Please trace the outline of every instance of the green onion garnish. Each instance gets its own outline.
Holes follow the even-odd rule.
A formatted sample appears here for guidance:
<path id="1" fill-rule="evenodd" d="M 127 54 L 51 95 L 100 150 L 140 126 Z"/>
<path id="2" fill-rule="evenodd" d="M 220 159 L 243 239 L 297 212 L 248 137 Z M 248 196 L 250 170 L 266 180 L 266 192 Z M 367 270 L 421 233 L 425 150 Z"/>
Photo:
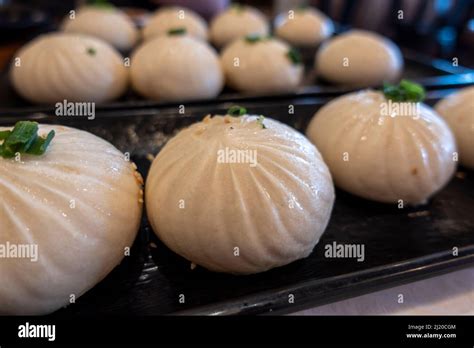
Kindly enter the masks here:
<path id="1" fill-rule="evenodd" d="M 392 100 L 396 102 L 420 102 L 424 100 L 426 94 L 424 88 L 419 84 L 406 80 L 402 80 L 399 85 L 395 85 L 384 83 L 383 88 L 383 92 L 386 98 Z"/>
<path id="2" fill-rule="evenodd" d="M 115 6 L 106 0 L 91 0 L 87 1 L 87 3 L 88 5 L 96 7 L 102 9 L 111 9 L 115 8 Z"/>
<path id="3" fill-rule="evenodd" d="M 227 115 L 238 117 L 247 114 L 247 109 L 238 105 L 230 107 L 227 111 Z"/>
<path id="4" fill-rule="evenodd" d="M 300 52 L 294 48 L 292 48 L 287 52 L 287 56 L 291 61 L 294 65 L 298 65 L 302 63 L 302 58 Z"/>
<path id="5" fill-rule="evenodd" d="M 0 147 L 0 156 L 6 158 L 12 158 L 18 153 L 24 153 L 34 155 L 40 155 L 44 154 L 55 135 L 54 129 L 45 137 L 38 136 L 38 123 L 30 121 L 19 121 L 14 126 L 13 130 L 0 132 L 0 140 L 4 140 Z"/>
<path id="6" fill-rule="evenodd" d="M 0 141 L 5 140 L 11 132 L 12 131 L 0 131 Z"/>
<path id="7" fill-rule="evenodd" d="M 256 122 L 261 125 L 263 129 L 266 129 L 267 128 L 263 122 L 265 118 L 263 115 L 261 115 L 257 118 Z"/>
<path id="8" fill-rule="evenodd" d="M 181 28 L 177 28 L 171 29 L 168 31 L 168 35 L 182 35 L 186 34 L 187 31 L 186 28 L 182 27 Z"/>
<path id="9" fill-rule="evenodd" d="M 270 36 L 264 36 L 257 34 L 253 33 L 255 34 L 250 34 L 246 36 L 245 37 L 245 41 L 252 44 L 255 43 L 266 40 L 268 40 L 272 37 Z"/>
<path id="10" fill-rule="evenodd" d="M 96 53 L 96 49 L 92 47 L 88 47 L 86 51 L 87 53 L 88 54 L 92 56 L 94 56 Z"/>
<path id="11" fill-rule="evenodd" d="M 233 10 L 239 13 L 243 13 L 244 9 L 244 6 L 242 4 L 238 3 L 234 3 L 231 5 Z"/>

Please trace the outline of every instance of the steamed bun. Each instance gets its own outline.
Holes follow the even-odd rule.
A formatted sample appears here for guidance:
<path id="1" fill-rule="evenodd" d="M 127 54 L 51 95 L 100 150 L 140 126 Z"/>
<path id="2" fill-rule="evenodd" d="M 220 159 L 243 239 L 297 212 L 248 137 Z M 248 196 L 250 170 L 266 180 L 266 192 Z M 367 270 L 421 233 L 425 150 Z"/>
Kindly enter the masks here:
<path id="1" fill-rule="evenodd" d="M 315 62 L 316 73 L 328 81 L 338 84 L 343 84 L 357 86 L 371 86 L 380 85 L 384 82 L 391 82 L 397 80 L 401 73 L 403 68 L 403 58 L 399 49 L 392 41 L 375 33 L 359 30 L 353 30 L 337 36 L 326 42 L 320 47 L 316 55 Z"/>
<path id="2" fill-rule="evenodd" d="M 31 102 L 49 104 L 63 101 L 78 102 L 82 101 L 93 102 L 103 102 L 117 98 L 125 92 L 128 84 L 128 71 L 124 65 L 123 58 L 114 48 L 107 43 L 97 38 L 75 34 L 61 33 L 53 33 L 40 36 L 27 44 L 18 51 L 10 70 L 10 79 L 16 91 L 23 97 Z"/>
<path id="3" fill-rule="evenodd" d="M 268 22 L 264 15 L 257 9 L 249 6 L 241 5 L 235 5 L 216 16 L 211 22 L 210 27 L 210 37 L 213 44 L 218 47 L 222 47 L 237 39 L 250 35 L 256 35 L 265 36 L 269 35 L 270 31 Z"/>
<path id="4" fill-rule="evenodd" d="M 131 74 L 132 84 L 135 90 L 147 98 L 170 101 L 203 99 L 216 97 L 220 92 L 223 86 L 224 78 L 217 53 L 206 43 L 185 35 L 169 35 L 158 37 L 145 43 L 134 52 L 131 61 Z"/>
<path id="5" fill-rule="evenodd" d="M 242 92 L 269 93 L 288 92 L 293 91 L 301 84 L 303 73 L 303 66 L 299 60 L 295 62 L 294 51 L 287 44 L 277 39 L 269 38 L 248 37 L 243 39 L 236 40 L 232 44 L 228 45 L 221 55 L 221 62 L 226 78 L 226 83 L 231 87 Z"/>
<path id="6" fill-rule="evenodd" d="M 168 142 L 155 159 L 149 173 L 146 190 L 146 201 L 148 217 L 155 233 L 169 248 L 189 260 L 212 271 L 240 274 L 256 273 L 286 264 L 309 255 L 321 237 L 329 220 L 334 200 L 334 190 L 330 174 L 317 149 L 302 135 L 293 129 L 267 117 L 262 123 L 259 118 L 251 116 L 234 117 L 228 116 L 208 117 L 184 130 Z"/>
<path id="7" fill-rule="evenodd" d="M 42 156 L 22 155 L 21 161 L 0 157 L 0 194 L 2 198 L 0 213 L 0 246 L 37 246 L 37 258 L 0 258 L 0 315 L 34 315 L 50 313 L 70 303 L 70 296 L 74 295 L 76 299 L 99 282 L 120 263 L 124 256 L 126 248 L 132 245 L 141 222 L 142 202 L 141 179 L 132 163 L 126 161 L 124 155 L 109 143 L 87 132 L 65 127 L 40 125 L 39 136 L 44 135 L 53 129 L 56 134 L 46 152 Z M 31 251 L 27 257 L 35 254 Z"/>
<path id="8" fill-rule="evenodd" d="M 336 186 L 356 195 L 372 200 L 389 203 L 403 202 L 416 205 L 422 203 L 443 187 L 450 179 L 456 167 L 455 157 L 456 147 L 453 135 L 446 123 L 428 106 L 420 103 L 418 111 L 411 113 L 404 112 L 401 104 L 409 103 L 394 103 L 390 113 L 386 115 L 383 111 L 388 102 L 381 92 L 366 90 L 345 95 L 333 100 L 318 111 L 308 126 L 307 136 L 319 149 L 333 176 Z"/>
<path id="9" fill-rule="evenodd" d="M 106 41 L 119 50 L 124 51 L 130 50 L 137 42 L 139 34 L 132 20 L 123 12 L 115 7 L 108 8 L 103 8 L 95 6 L 86 6 L 79 9 L 72 19 L 69 15 L 63 20 L 62 30 L 71 33 L 78 33 L 85 34 L 97 37 Z"/>
<path id="10" fill-rule="evenodd" d="M 459 150 L 460 162 L 467 167 L 474 169 L 474 86 L 471 86 L 454 93 L 446 98 L 437 103 L 435 107 L 437 112 L 445 119 L 455 134 L 456 139 Z"/>
<path id="11" fill-rule="evenodd" d="M 303 8 L 279 14 L 275 21 L 275 32 L 278 37 L 294 46 L 303 47 L 315 47 L 334 33 L 334 26 L 331 19 L 315 8 Z"/>
<path id="12" fill-rule="evenodd" d="M 160 9 L 152 16 L 143 29 L 143 36 L 144 40 L 149 40 L 157 36 L 167 35 L 169 31 L 181 28 L 185 29 L 187 34 L 195 38 L 206 41 L 208 36 L 208 29 L 205 20 L 196 13 L 190 9 L 179 7 L 165 7 Z"/>

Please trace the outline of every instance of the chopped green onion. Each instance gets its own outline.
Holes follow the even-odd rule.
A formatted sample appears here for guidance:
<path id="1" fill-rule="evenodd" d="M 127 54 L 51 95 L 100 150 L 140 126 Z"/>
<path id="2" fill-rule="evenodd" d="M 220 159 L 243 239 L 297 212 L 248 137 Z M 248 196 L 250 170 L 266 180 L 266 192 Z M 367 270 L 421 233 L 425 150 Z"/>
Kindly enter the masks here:
<path id="1" fill-rule="evenodd" d="M 267 128 L 263 122 L 265 118 L 263 115 L 261 115 L 257 118 L 256 122 L 261 125 L 262 128 L 265 129 Z"/>
<path id="2" fill-rule="evenodd" d="M 50 144 L 55 135 L 55 133 L 53 129 L 52 131 L 50 131 L 46 137 L 37 137 L 37 138 L 30 148 L 29 148 L 27 152 L 28 154 L 37 155 L 41 155 L 45 153 L 47 148 Z"/>
<path id="3" fill-rule="evenodd" d="M 239 13 L 239 14 L 244 12 L 244 8 L 245 9 L 243 5 L 239 3 L 234 3 L 231 5 L 233 10 Z"/>
<path id="4" fill-rule="evenodd" d="M 243 107 L 239 106 L 235 105 L 237 106 L 233 106 L 227 110 L 227 114 L 231 116 L 236 116 L 234 117 L 242 116 L 246 114 L 247 114 L 247 109 Z"/>
<path id="5" fill-rule="evenodd" d="M 420 102 L 424 100 L 426 94 L 424 88 L 420 85 L 416 83 L 406 80 L 402 80 L 399 85 L 395 85 L 384 83 L 383 88 L 383 92 L 386 98 L 392 100 L 396 102 Z"/>
<path id="6" fill-rule="evenodd" d="M 10 158 L 14 157 L 16 153 L 23 153 L 35 155 L 43 155 L 51 142 L 55 134 L 53 130 L 44 138 L 38 136 L 38 123 L 30 121 L 18 121 L 12 131 L 2 131 L 0 134 L 0 139 L 4 141 L 0 146 L 0 156 L 6 158 Z"/>
<path id="7" fill-rule="evenodd" d="M 302 58 L 300 52 L 294 48 L 292 48 L 287 52 L 287 56 L 295 66 L 296 65 L 302 64 Z"/>
<path id="8" fill-rule="evenodd" d="M 88 54 L 92 56 L 94 56 L 96 53 L 96 49 L 92 47 L 88 47 L 86 51 L 87 53 Z"/>
<path id="9" fill-rule="evenodd" d="M 0 131 L 0 141 L 1 141 L 7 138 L 11 132 L 12 131 L 8 131 L 9 130 L 5 131 Z"/>
<path id="10" fill-rule="evenodd" d="M 182 27 L 181 28 L 177 28 L 171 29 L 168 31 L 168 35 L 182 35 L 186 34 L 187 31 L 186 28 Z"/>
<path id="11" fill-rule="evenodd" d="M 259 34 L 257 34 L 253 33 L 255 34 L 250 34 L 246 36 L 245 37 L 245 41 L 252 44 L 255 43 L 266 40 L 268 40 L 272 37 L 270 36 L 263 36 Z"/>
<path id="12" fill-rule="evenodd" d="M 111 9 L 115 8 L 115 6 L 106 0 L 89 0 L 87 3 L 88 5 L 103 9 Z"/>

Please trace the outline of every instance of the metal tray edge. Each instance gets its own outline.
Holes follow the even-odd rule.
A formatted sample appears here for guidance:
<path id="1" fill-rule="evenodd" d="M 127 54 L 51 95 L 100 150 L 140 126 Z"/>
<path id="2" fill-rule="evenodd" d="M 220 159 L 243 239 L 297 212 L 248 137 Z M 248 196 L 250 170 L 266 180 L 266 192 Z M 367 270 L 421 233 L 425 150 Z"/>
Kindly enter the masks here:
<path id="1" fill-rule="evenodd" d="M 406 260 L 404 262 L 381 266 L 363 271 L 350 273 L 325 279 L 298 283 L 291 287 L 278 290 L 265 291 L 222 303 L 216 303 L 211 305 L 198 307 L 173 313 L 170 315 L 248 315 L 271 314 L 286 314 L 316 306 L 330 303 L 349 298 L 354 297 L 423 279 L 447 273 L 474 265 L 474 246 L 460 248 L 458 256 L 453 256 L 452 251 L 445 251 L 417 258 Z M 352 288 L 352 296 L 342 295 L 344 288 L 337 285 L 344 283 Z M 295 303 L 289 306 L 288 299 L 289 294 L 294 295 Z M 320 285 L 324 281 L 330 287 L 322 290 Z M 410 269 L 410 265 L 414 262 L 420 264 L 414 269 Z M 347 280 L 358 277 L 358 280 L 347 284 Z"/>

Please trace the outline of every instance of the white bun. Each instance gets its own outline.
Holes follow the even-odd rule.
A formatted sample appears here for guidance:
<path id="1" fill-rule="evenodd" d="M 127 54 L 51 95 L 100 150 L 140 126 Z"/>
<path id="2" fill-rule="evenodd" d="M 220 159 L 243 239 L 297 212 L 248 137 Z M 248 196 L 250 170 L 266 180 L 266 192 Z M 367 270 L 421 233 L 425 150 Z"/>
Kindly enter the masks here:
<path id="1" fill-rule="evenodd" d="M 35 103 L 51 104 L 65 100 L 72 102 L 78 101 L 97 102 L 109 101 L 118 97 L 125 92 L 128 82 L 128 72 L 124 64 L 122 56 L 109 44 L 97 38 L 75 34 L 59 33 L 54 33 L 40 36 L 27 44 L 19 50 L 10 69 L 10 75 L 11 81 L 17 92 L 23 97 Z M 16 61 L 20 62 L 18 67 Z"/>
<path id="2" fill-rule="evenodd" d="M 345 190 L 359 196 L 380 202 L 393 203 L 402 200 L 406 203 L 413 204 L 423 203 L 449 181 L 456 167 L 454 155 L 456 149 L 454 137 L 446 123 L 430 107 L 419 103 L 419 113 L 404 114 L 400 108 L 393 107 L 391 115 L 385 115 L 382 108 L 387 105 L 387 100 L 381 92 L 367 90 L 345 95 L 330 102 L 317 112 L 307 129 L 308 138 L 317 146 L 331 171 L 336 185 Z"/>
<path id="3" fill-rule="evenodd" d="M 237 6 L 233 6 L 218 15 L 211 21 L 210 28 L 210 37 L 213 44 L 218 47 L 222 47 L 237 39 L 244 37 L 251 34 L 265 36 L 269 35 L 270 31 L 268 22 L 265 16 L 257 9 L 249 6 L 239 5 Z"/>
<path id="4" fill-rule="evenodd" d="M 72 19 L 69 15 L 63 20 L 62 29 L 64 32 L 85 34 L 99 38 L 109 43 L 120 51 L 129 51 L 136 43 L 139 37 L 139 33 L 132 20 L 123 12 L 115 8 L 108 8 L 104 9 L 91 6 L 86 6 L 79 9 Z"/>
<path id="5" fill-rule="evenodd" d="M 286 41 L 292 45 L 302 47 L 315 47 L 334 33 L 334 26 L 331 19 L 315 8 L 306 8 L 308 9 L 294 10 L 290 10 L 289 12 L 281 13 L 275 20 L 275 32 L 278 37 Z"/>
<path id="6" fill-rule="evenodd" d="M 145 43 L 134 52 L 131 61 L 131 74 L 132 84 L 135 90 L 147 98 L 170 101 L 203 99 L 216 97 L 220 92 L 225 82 L 217 53 L 206 43 L 185 35 L 172 35 L 159 37 Z"/>
<path id="7" fill-rule="evenodd" d="M 330 174 L 318 151 L 302 134 L 287 126 L 268 118 L 263 121 L 265 129 L 252 117 L 214 116 L 183 130 L 164 147 L 153 162 L 147 181 L 146 200 L 148 217 L 155 232 L 164 243 L 174 251 L 189 260 L 212 271 L 240 274 L 256 273 L 286 264 L 309 255 L 323 233 L 329 220 L 334 200 L 334 190 Z M 231 163 L 232 159 L 226 162 L 223 153 L 227 150 L 232 151 L 240 150 L 255 151 L 254 161 Z"/>
<path id="8" fill-rule="evenodd" d="M 245 39 L 240 39 L 227 46 L 221 55 L 221 62 L 226 78 L 226 83 L 231 87 L 242 92 L 269 93 L 289 92 L 297 89 L 301 82 L 303 73 L 303 66 L 300 64 L 294 64 L 287 54 L 291 48 L 285 43 L 276 39 L 267 39 L 265 38 L 257 42 L 249 42 Z M 236 64 L 238 60 L 238 67 Z"/>
<path id="9" fill-rule="evenodd" d="M 474 85 L 463 89 L 450 95 L 436 104 L 435 109 L 447 122 L 453 131 L 455 135 L 459 151 L 460 161 L 464 166 L 474 169 Z"/>
<path id="10" fill-rule="evenodd" d="M 359 30 L 353 30 L 346 33 L 339 35 L 324 43 L 317 52 L 315 60 L 315 68 L 318 75 L 333 83 L 358 86 L 373 86 L 380 85 L 384 82 L 391 82 L 399 78 L 403 68 L 403 58 L 399 49 L 396 44 L 384 37 L 371 32 Z"/>
<path id="11" fill-rule="evenodd" d="M 31 259 L 9 257 L 0 259 L 0 315 L 34 315 L 50 313 L 70 303 L 71 294 L 77 298 L 103 279 L 124 258 L 125 247 L 131 247 L 139 227 L 142 212 L 140 179 L 131 163 L 126 161 L 123 154 L 107 142 L 89 133 L 66 127 L 41 125 L 39 134 L 44 135 L 54 128 L 56 134 L 45 154 L 41 156 L 22 155 L 21 162 L 0 157 L 0 193 L 2 197 L 2 208 L 0 212 L 0 244 L 6 246 L 37 245 L 37 261 L 32 263 Z"/>
<path id="12" fill-rule="evenodd" d="M 158 36 L 166 36 L 170 30 L 185 28 L 187 34 L 203 41 L 206 41 L 208 37 L 208 29 L 205 20 L 192 10 L 180 7 L 164 7 L 156 12 L 149 20 L 146 24 L 143 30 L 143 36 L 144 40 L 149 40 Z"/>

